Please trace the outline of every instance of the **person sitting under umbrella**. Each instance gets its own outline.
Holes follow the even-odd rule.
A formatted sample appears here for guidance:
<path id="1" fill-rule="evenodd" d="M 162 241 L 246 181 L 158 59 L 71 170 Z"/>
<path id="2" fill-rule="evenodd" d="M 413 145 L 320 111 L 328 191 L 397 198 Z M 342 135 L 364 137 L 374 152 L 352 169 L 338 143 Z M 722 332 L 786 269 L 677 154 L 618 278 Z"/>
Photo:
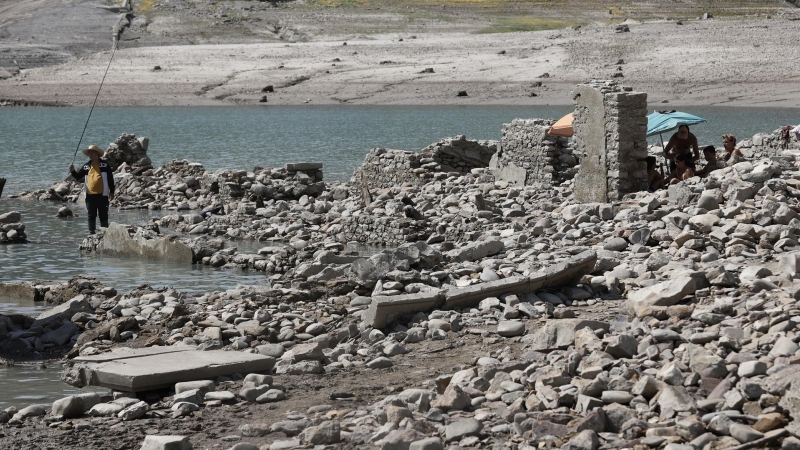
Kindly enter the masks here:
<path id="1" fill-rule="evenodd" d="M 664 180 L 662 174 L 656 169 L 657 163 L 656 157 L 652 156 L 647 156 L 645 160 L 647 164 L 648 182 L 648 192 L 654 192 L 659 189 L 663 188 Z"/>
<path id="2" fill-rule="evenodd" d="M 670 175 L 670 184 L 676 184 L 681 181 L 687 180 L 695 176 L 695 165 L 689 153 L 683 153 L 675 156 L 675 162 L 676 168 Z"/>
<path id="3" fill-rule="evenodd" d="M 745 161 L 745 157 L 741 151 L 736 147 L 737 140 L 735 136 L 731 134 L 726 134 L 722 136 L 723 141 L 723 145 L 726 153 L 722 160 L 730 164 L 734 164 L 743 161 Z"/>
<path id="4" fill-rule="evenodd" d="M 703 151 L 704 157 L 706 161 L 706 165 L 701 169 L 696 171 L 695 175 L 702 177 L 706 176 L 711 172 L 720 168 L 720 164 L 717 160 L 715 147 L 712 145 L 704 147 Z"/>
<path id="5" fill-rule="evenodd" d="M 686 125 L 680 125 L 678 130 L 670 139 L 664 150 L 665 152 L 672 161 L 670 167 L 673 171 L 675 168 L 675 160 L 678 155 L 685 154 L 689 155 L 692 161 L 698 160 L 700 156 L 699 148 L 697 138 L 689 131 L 689 127 Z"/>

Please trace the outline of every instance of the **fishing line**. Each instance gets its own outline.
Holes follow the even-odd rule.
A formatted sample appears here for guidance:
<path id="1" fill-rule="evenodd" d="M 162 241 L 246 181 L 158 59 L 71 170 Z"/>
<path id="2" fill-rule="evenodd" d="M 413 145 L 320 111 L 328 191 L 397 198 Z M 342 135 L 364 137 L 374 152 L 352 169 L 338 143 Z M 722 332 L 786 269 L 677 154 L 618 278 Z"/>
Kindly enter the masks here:
<path id="1" fill-rule="evenodd" d="M 72 164 L 74 163 L 77 153 L 80 148 L 81 144 L 83 138 L 92 114 L 94 108 L 98 99 L 108 72 L 111 64 L 113 60 L 115 52 L 118 46 L 118 42 L 115 41 L 110 60 L 100 84 L 97 94 L 92 105 L 84 127 L 80 137 L 73 157 Z"/>

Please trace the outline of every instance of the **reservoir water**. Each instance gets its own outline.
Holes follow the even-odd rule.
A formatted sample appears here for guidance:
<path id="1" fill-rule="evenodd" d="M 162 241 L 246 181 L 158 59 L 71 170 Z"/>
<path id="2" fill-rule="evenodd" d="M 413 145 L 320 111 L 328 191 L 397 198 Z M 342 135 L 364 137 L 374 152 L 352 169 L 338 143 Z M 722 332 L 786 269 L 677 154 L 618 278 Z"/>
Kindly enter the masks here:
<path id="1" fill-rule="evenodd" d="M 463 134 L 470 139 L 500 139 L 502 125 L 516 118 L 559 118 L 573 109 L 568 106 L 534 107 L 508 106 L 306 106 L 228 107 L 96 108 L 81 147 L 94 143 L 104 148 L 124 132 L 150 138 L 149 155 L 157 167 L 179 157 L 204 164 L 208 170 L 227 168 L 252 170 L 253 166 L 277 167 L 289 162 L 322 162 L 326 180 L 347 180 L 372 147 L 416 150 L 447 137 Z M 0 283 L 40 280 L 66 281 L 75 274 L 90 274 L 122 294 L 142 284 L 199 292 L 227 289 L 240 284 L 266 283 L 265 275 L 225 269 L 82 255 L 76 250 L 86 232 L 85 209 L 81 204 L 70 205 L 79 217 L 65 221 L 54 217 L 59 205 L 9 199 L 9 194 L 46 187 L 65 177 L 89 108 L 0 108 L 0 176 L 8 180 L 0 202 L 0 213 L 14 210 L 21 211 L 30 243 L 0 246 Z M 720 135 L 733 132 L 740 139 L 800 122 L 800 109 L 772 108 L 693 108 L 685 110 L 708 119 L 708 123 L 691 127 L 702 145 L 721 145 Z M 10 369 L 0 368 L 0 408 L 51 402 L 76 390 L 57 380 L 60 370 L 55 362 L 45 369 L 19 364 Z M 47 307 L 15 299 L 0 299 L 0 313 L 19 312 L 36 315 Z M 112 221 L 140 224 L 164 212 L 111 210 Z M 259 247 L 256 243 L 231 243 L 249 251 Z M 79 153 L 75 163 L 83 163 L 84 157 Z"/>

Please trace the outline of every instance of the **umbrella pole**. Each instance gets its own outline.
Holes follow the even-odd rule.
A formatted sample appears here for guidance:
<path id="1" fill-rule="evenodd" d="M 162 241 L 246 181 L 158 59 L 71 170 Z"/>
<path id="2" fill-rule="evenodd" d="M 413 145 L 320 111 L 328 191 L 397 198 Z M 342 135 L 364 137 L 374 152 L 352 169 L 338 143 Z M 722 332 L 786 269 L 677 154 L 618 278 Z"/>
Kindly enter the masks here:
<path id="1" fill-rule="evenodd" d="M 663 141 L 663 137 L 661 132 L 659 132 L 659 135 L 662 147 L 663 155 L 665 160 L 665 164 L 668 170 L 669 170 L 669 160 L 667 156 L 667 154 Z"/>

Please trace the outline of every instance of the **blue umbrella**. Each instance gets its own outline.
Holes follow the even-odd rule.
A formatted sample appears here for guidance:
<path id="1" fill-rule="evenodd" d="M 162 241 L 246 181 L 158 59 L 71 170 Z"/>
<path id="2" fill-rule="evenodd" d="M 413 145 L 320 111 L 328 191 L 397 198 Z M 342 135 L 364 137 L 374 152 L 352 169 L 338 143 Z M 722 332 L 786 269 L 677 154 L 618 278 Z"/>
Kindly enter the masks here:
<path id="1" fill-rule="evenodd" d="M 674 130 L 683 125 L 692 125 L 707 122 L 703 118 L 690 114 L 676 111 L 664 112 L 655 111 L 647 116 L 648 122 L 647 137 Z"/>
<path id="2" fill-rule="evenodd" d="M 662 149 L 665 149 L 662 133 L 671 131 L 676 129 L 683 125 L 687 126 L 706 122 L 704 118 L 687 113 L 672 110 L 674 111 L 655 111 L 647 116 L 648 121 L 647 136 L 649 137 L 657 134 L 660 136 Z M 668 158 L 665 150 L 664 157 L 666 161 Z M 667 160 L 667 165 L 669 165 Z"/>

